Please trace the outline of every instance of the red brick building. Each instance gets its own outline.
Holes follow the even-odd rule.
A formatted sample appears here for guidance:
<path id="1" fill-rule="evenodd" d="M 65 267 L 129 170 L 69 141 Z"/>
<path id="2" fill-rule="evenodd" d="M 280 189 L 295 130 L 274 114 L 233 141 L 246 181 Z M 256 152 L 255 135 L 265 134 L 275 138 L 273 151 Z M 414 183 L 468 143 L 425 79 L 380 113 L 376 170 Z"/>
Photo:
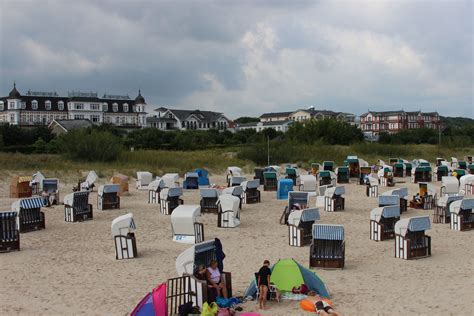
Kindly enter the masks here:
<path id="1" fill-rule="evenodd" d="M 402 130 L 411 129 L 425 128 L 440 129 L 441 121 L 439 114 L 436 112 L 420 112 L 422 111 L 406 112 L 402 110 L 400 111 L 386 111 L 382 112 L 370 111 L 361 115 L 360 118 L 360 127 L 363 132 L 367 134 L 377 135 L 382 132 L 386 132 L 391 134 L 396 133 Z"/>

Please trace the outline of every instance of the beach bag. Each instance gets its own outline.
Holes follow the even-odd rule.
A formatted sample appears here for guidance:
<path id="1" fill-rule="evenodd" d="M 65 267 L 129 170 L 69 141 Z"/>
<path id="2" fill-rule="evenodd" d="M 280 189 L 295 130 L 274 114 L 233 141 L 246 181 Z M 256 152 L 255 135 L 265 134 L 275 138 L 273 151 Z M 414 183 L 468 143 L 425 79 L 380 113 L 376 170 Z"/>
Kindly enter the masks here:
<path id="1" fill-rule="evenodd" d="M 201 316 L 214 316 L 216 315 L 218 311 L 218 307 L 216 303 L 214 302 L 210 304 L 209 305 L 206 301 L 203 305 L 202 309 Z"/>
<path id="2" fill-rule="evenodd" d="M 240 300 L 236 298 L 226 298 L 218 296 L 216 299 L 216 302 L 219 307 L 226 308 L 231 307 L 241 302 L 240 301 Z"/>
<path id="3" fill-rule="evenodd" d="M 189 314 L 194 314 L 196 309 L 196 308 L 193 307 L 193 302 L 191 301 L 189 302 L 188 302 L 179 306 L 178 309 L 179 316 L 186 316 Z"/>

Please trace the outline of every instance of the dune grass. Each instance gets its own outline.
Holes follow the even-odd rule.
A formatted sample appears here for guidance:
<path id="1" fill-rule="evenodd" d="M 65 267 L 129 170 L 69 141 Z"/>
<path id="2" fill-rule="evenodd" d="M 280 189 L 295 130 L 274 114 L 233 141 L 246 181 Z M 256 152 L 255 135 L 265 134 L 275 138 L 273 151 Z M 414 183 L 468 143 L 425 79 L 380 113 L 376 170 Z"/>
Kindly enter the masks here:
<path id="1" fill-rule="evenodd" d="M 0 153 L 0 170 L 3 175 L 15 173 L 28 174 L 40 169 L 49 177 L 71 178 L 77 180 L 85 171 L 95 170 L 100 177 L 108 177 L 117 172 L 133 177 L 138 170 L 146 170 L 158 175 L 168 172 L 176 172 L 182 175 L 186 172 L 198 168 L 204 168 L 215 174 L 224 172 L 226 167 L 234 165 L 243 167 L 246 172 L 253 173 L 253 168 L 257 165 L 266 165 L 267 157 L 266 145 L 254 146 L 247 147 L 222 148 L 209 150 L 195 151 L 177 151 L 149 150 L 130 152 L 122 152 L 116 161 L 107 163 L 103 162 L 89 162 L 68 160 L 59 155 L 38 154 Z M 387 163 L 389 158 L 394 157 L 408 159 L 423 158 L 433 162 L 437 156 L 449 159 L 454 156 L 462 160 L 466 154 L 474 154 L 474 148 L 440 148 L 434 145 L 387 145 L 362 143 L 349 146 L 309 145 L 288 145 L 281 143 L 272 143 L 270 149 L 270 164 L 278 164 L 290 162 L 297 163 L 304 168 L 308 168 L 312 162 L 321 162 L 325 160 L 335 161 L 337 165 L 341 165 L 348 155 L 356 155 L 373 164 L 379 159 L 384 159 Z"/>

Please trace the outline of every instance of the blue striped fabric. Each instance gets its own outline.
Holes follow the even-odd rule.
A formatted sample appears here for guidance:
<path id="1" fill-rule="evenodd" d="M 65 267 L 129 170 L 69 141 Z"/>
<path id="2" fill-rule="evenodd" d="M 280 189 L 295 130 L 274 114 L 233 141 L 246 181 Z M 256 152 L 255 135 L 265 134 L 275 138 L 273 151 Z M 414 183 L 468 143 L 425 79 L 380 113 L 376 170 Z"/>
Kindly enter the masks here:
<path id="1" fill-rule="evenodd" d="M 313 239 L 328 240 L 344 240 L 344 226 L 340 225 L 317 224 L 316 224 L 313 224 Z"/>
<path id="2" fill-rule="evenodd" d="M 397 205 L 392 205 L 390 206 L 385 206 L 383 209 L 382 216 L 385 218 L 391 218 L 400 217 L 400 207 Z"/>
<path id="3" fill-rule="evenodd" d="M 35 198 L 30 198 L 22 199 L 20 202 L 20 207 L 23 209 L 29 209 L 40 208 L 44 206 L 44 199 L 42 198 L 37 197 Z"/>
<path id="4" fill-rule="evenodd" d="M 474 208 L 474 198 L 470 198 L 466 199 L 466 198 L 462 200 L 461 205 L 461 209 L 466 210 L 473 210 Z"/>
<path id="5" fill-rule="evenodd" d="M 416 217 L 410 218 L 410 220 L 407 229 L 412 232 L 419 231 L 423 231 L 431 229 L 431 225 L 430 218 L 427 216 L 419 216 L 421 217 Z"/>
<path id="6" fill-rule="evenodd" d="M 303 222 L 315 221 L 320 219 L 319 209 L 317 208 L 307 208 L 309 209 L 305 209 L 302 211 L 301 220 Z"/>
<path id="7" fill-rule="evenodd" d="M 394 205 L 399 205 L 399 201 L 400 197 L 397 195 L 380 195 L 379 198 L 379 206 Z"/>

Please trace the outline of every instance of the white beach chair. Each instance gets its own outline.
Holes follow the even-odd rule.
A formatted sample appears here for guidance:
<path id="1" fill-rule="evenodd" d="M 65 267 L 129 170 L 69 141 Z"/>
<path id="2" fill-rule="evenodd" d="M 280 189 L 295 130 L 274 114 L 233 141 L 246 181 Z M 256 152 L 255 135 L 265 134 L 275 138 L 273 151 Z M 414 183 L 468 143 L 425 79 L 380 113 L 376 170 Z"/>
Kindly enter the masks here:
<path id="1" fill-rule="evenodd" d="M 300 191 L 309 192 L 315 192 L 317 188 L 317 181 L 316 176 L 310 174 L 308 175 L 300 175 L 300 182 L 299 189 Z"/>
<path id="2" fill-rule="evenodd" d="M 67 195 L 64 197 L 65 217 L 65 222 L 73 222 L 93 219 L 93 210 L 92 205 L 88 203 L 89 195 L 89 191 L 78 191 Z"/>
<path id="3" fill-rule="evenodd" d="M 458 201 L 463 199 L 463 196 L 458 195 L 455 195 L 451 196 L 443 196 L 438 199 L 436 207 L 434 208 L 433 217 L 433 223 L 449 223 L 451 218 L 450 213 L 450 206 L 452 202 Z"/>
<path id="4" fill-rule="evenodd" d="M 95 171 L 92 170 L 91 172 L 90 170 L 84 182 L 80 183 L 80 190 L 83 191 L 93 191 L 94 185 L 94 183 L 98 180 L 98 176 Z"/>
<path id="5" fill-rule="evenodd" d="M 370 240 L 381 241 L 388 239 L 391 239 L 395 237 L 394 228 L 395 224 L 400 218 L 400 207 L 397 205 L 388 206 L 380 207 L 373 209 L 370 214 Z"/>
<path id="6" fill-rule="evenodd" d="M 451 203 L 450 208 L 450 214 L 451 218 L 450 223 L 450 228 L 453 230 L 463 231 L 470 230 L 474 228 L 474 217 L 473 213 L 474 205 L 474 198 L 466 198 L 466 197 L 461 200 L 458 200 Z"/>
<path id="7" fill-rule="evenodd" d="M 408 208 L 408 188 L 404 187 L 404 188 L 393 189 L 382 193 L 382 196 L 389 196 L 394 195 L 399 197 L 399 202 L 398 204 L 400 208 L 400 213 L 406 212 Z"/>
<path id="8" fill-rule="evenodd" d="M 165 187 L 170 188 L 180 187 L 179 178 L 179 174 L 175 173 L 166 173 L 168 174 L 164 174 L 161 179 L 163 180 Z"/>
<path id="9" fill-rule="evenodd" d="M 157 178 L 148 184 L 148 203 L 151 204 L 160 204 L 160 194 L 161 190 L 165 188 L 165 186 L 164 182 L 161 178 Z"/>
<path id="10" fill-rule="evenodd" d="M 440 197 L 445 196 L 458 195 L 459 193 L 459 181 L 456 177 L 450 176 L 443 176 L 442 178 L 442 182 L 440 190 Z"/>
<path id="11" fill-rule="evenodd" d="M 114 239 L 115 245 L 116 259 L 129 259 L 137 257 L 137 249 L 135 236 L 134 231 L 136 228 L 133 218 L 133 213 L 129 213 L 118 217 L 113 220 L 111 226 L 112 235 Z"/>
<path id="12" fill-rule="evenodd" d="M 183 194 L 182 188 L 179 187 L 175 188 L 163 188 L 160 194 L 160 212 L 165 215 L 171 215 L 174 209 L 183 204 L 183 200 L 180 198 Z"/>
<path id="13" fill-rule="evenodd" d="M 225 228 L 233 228 L 239 226 L 241 221 L 240 216 L 240 200 L 238 197 L 228 194 L 223 194 L 219 196 L 218 203 L 218 227 Z"/>
<path id="14" fill-rule="evenodd" d="M 200 201 L 201 211 L 203 212 L 207 211 L 212 212 L 217 212 L 218 208 L 217 202 L 219 197 L 219 193 L 217 189 L 211 188 L 201 188 L 200 191 L 201 200 Z"/>
<path id="15" fill-rule="evenodd" d="M 120 185 L 116 184 L 107 184 L 99 186 L 97 198 L 97 207 L 99 210 L 116 209 L 120 209 L 120 196 L 119 198 Z"/>
<path id="16" fill-rule="evenodd" d="M 369 183 L 367 184 L 366 191 L 366 195 L 369 197 L 378 197 L 378 188 L 379 184 L 377 179 L 371 176 L 368 177 Z"/>
<path id="17" fill-rule="evenodd" d="M 459 179 L 460 186 L 459 187 L 459 194 L 464 195 L 474 195 L 474 174 L 468 174 L 463 176 Z"/>
<path id="18" fill-rule="evenodd" d="M 260 192 L 258 189 L 260 185 L 260 179 L 254 179 L 256 180 L 244 181 L 241 184 L 241 185 L 243 192 L 243 197 L 242 202 L 247 204 L 260 203 L 261 198 L 260 197 Z"/>
<path id="19" fill-rule="evenodd" d="M 399 220 L 395 225 L 395 257 L 408 260 L 431 256 L 431 237 L 426 235 L 424 231 L 431 229 L 431 223 L 428 216 L 420 216 L 418 217 L 412 217 Z"/>
<path id="20" fill-rule="evenodd" d="M 311 243 L 312 239 L 312 227 L 315 222 L 320 219 L 319 208 L 307 208 L 302 210 L 296 210 L 290 213 L 288 217 L 289 245 L 291 246 L 300 247 Z"/>
<path id="21" fill-rule="evenodd" d="M 330 212 L 339 211 L 343 211 L 345 208 L 345 199 L 343 196 L 345 193 L 345 187 L 343 186 L 336 186 L 338 187 L 333 187 L 326 189 L 325 194 L 325 199 L 324 210 Z"/>
<path id="22" fill-rule="evenodd" d="M 184 243 L 193 244 L 198 243 L 204 241 L 204 228 L 203 224 L 198 221 L 198 218 L 201 214 L 201 209 L 199 205 L 180 205 L 174 209 L 171 215 L 171 221 L 173 237 L 173 241 Z"/>
<path id="23" fill-rule="evenodd" d="M 231 166 L 226 169 L 226 178 L 227 186 L 229 187 L 231 186 L 231 182 L 230 181 L 231 177 L 237 177 L 241 176 L 242 171 L 241 168 L 235 166 Z"/>
<path id="24" fill-rule="evenodd" d="M 242 197 L 244 192 L 243 191 L 243 187 L 239 185 L 240 186 L 229 187 L 222 190 L 222 194 L 220 195 L 223 195 L 227 194 L 232 195 L 238 198 L 239 198 L 240 202 L 239 207 L 241 210 L 242 206 Z"/>
<path id="25" fill-rule="evenodd" d="M 152 173 L 145 171 L 138 171 L 137 174 L 136 186 L 137 190 L 148 190 L 148 185 L 152 182 L 153 178 L 153 177 Z"/>

